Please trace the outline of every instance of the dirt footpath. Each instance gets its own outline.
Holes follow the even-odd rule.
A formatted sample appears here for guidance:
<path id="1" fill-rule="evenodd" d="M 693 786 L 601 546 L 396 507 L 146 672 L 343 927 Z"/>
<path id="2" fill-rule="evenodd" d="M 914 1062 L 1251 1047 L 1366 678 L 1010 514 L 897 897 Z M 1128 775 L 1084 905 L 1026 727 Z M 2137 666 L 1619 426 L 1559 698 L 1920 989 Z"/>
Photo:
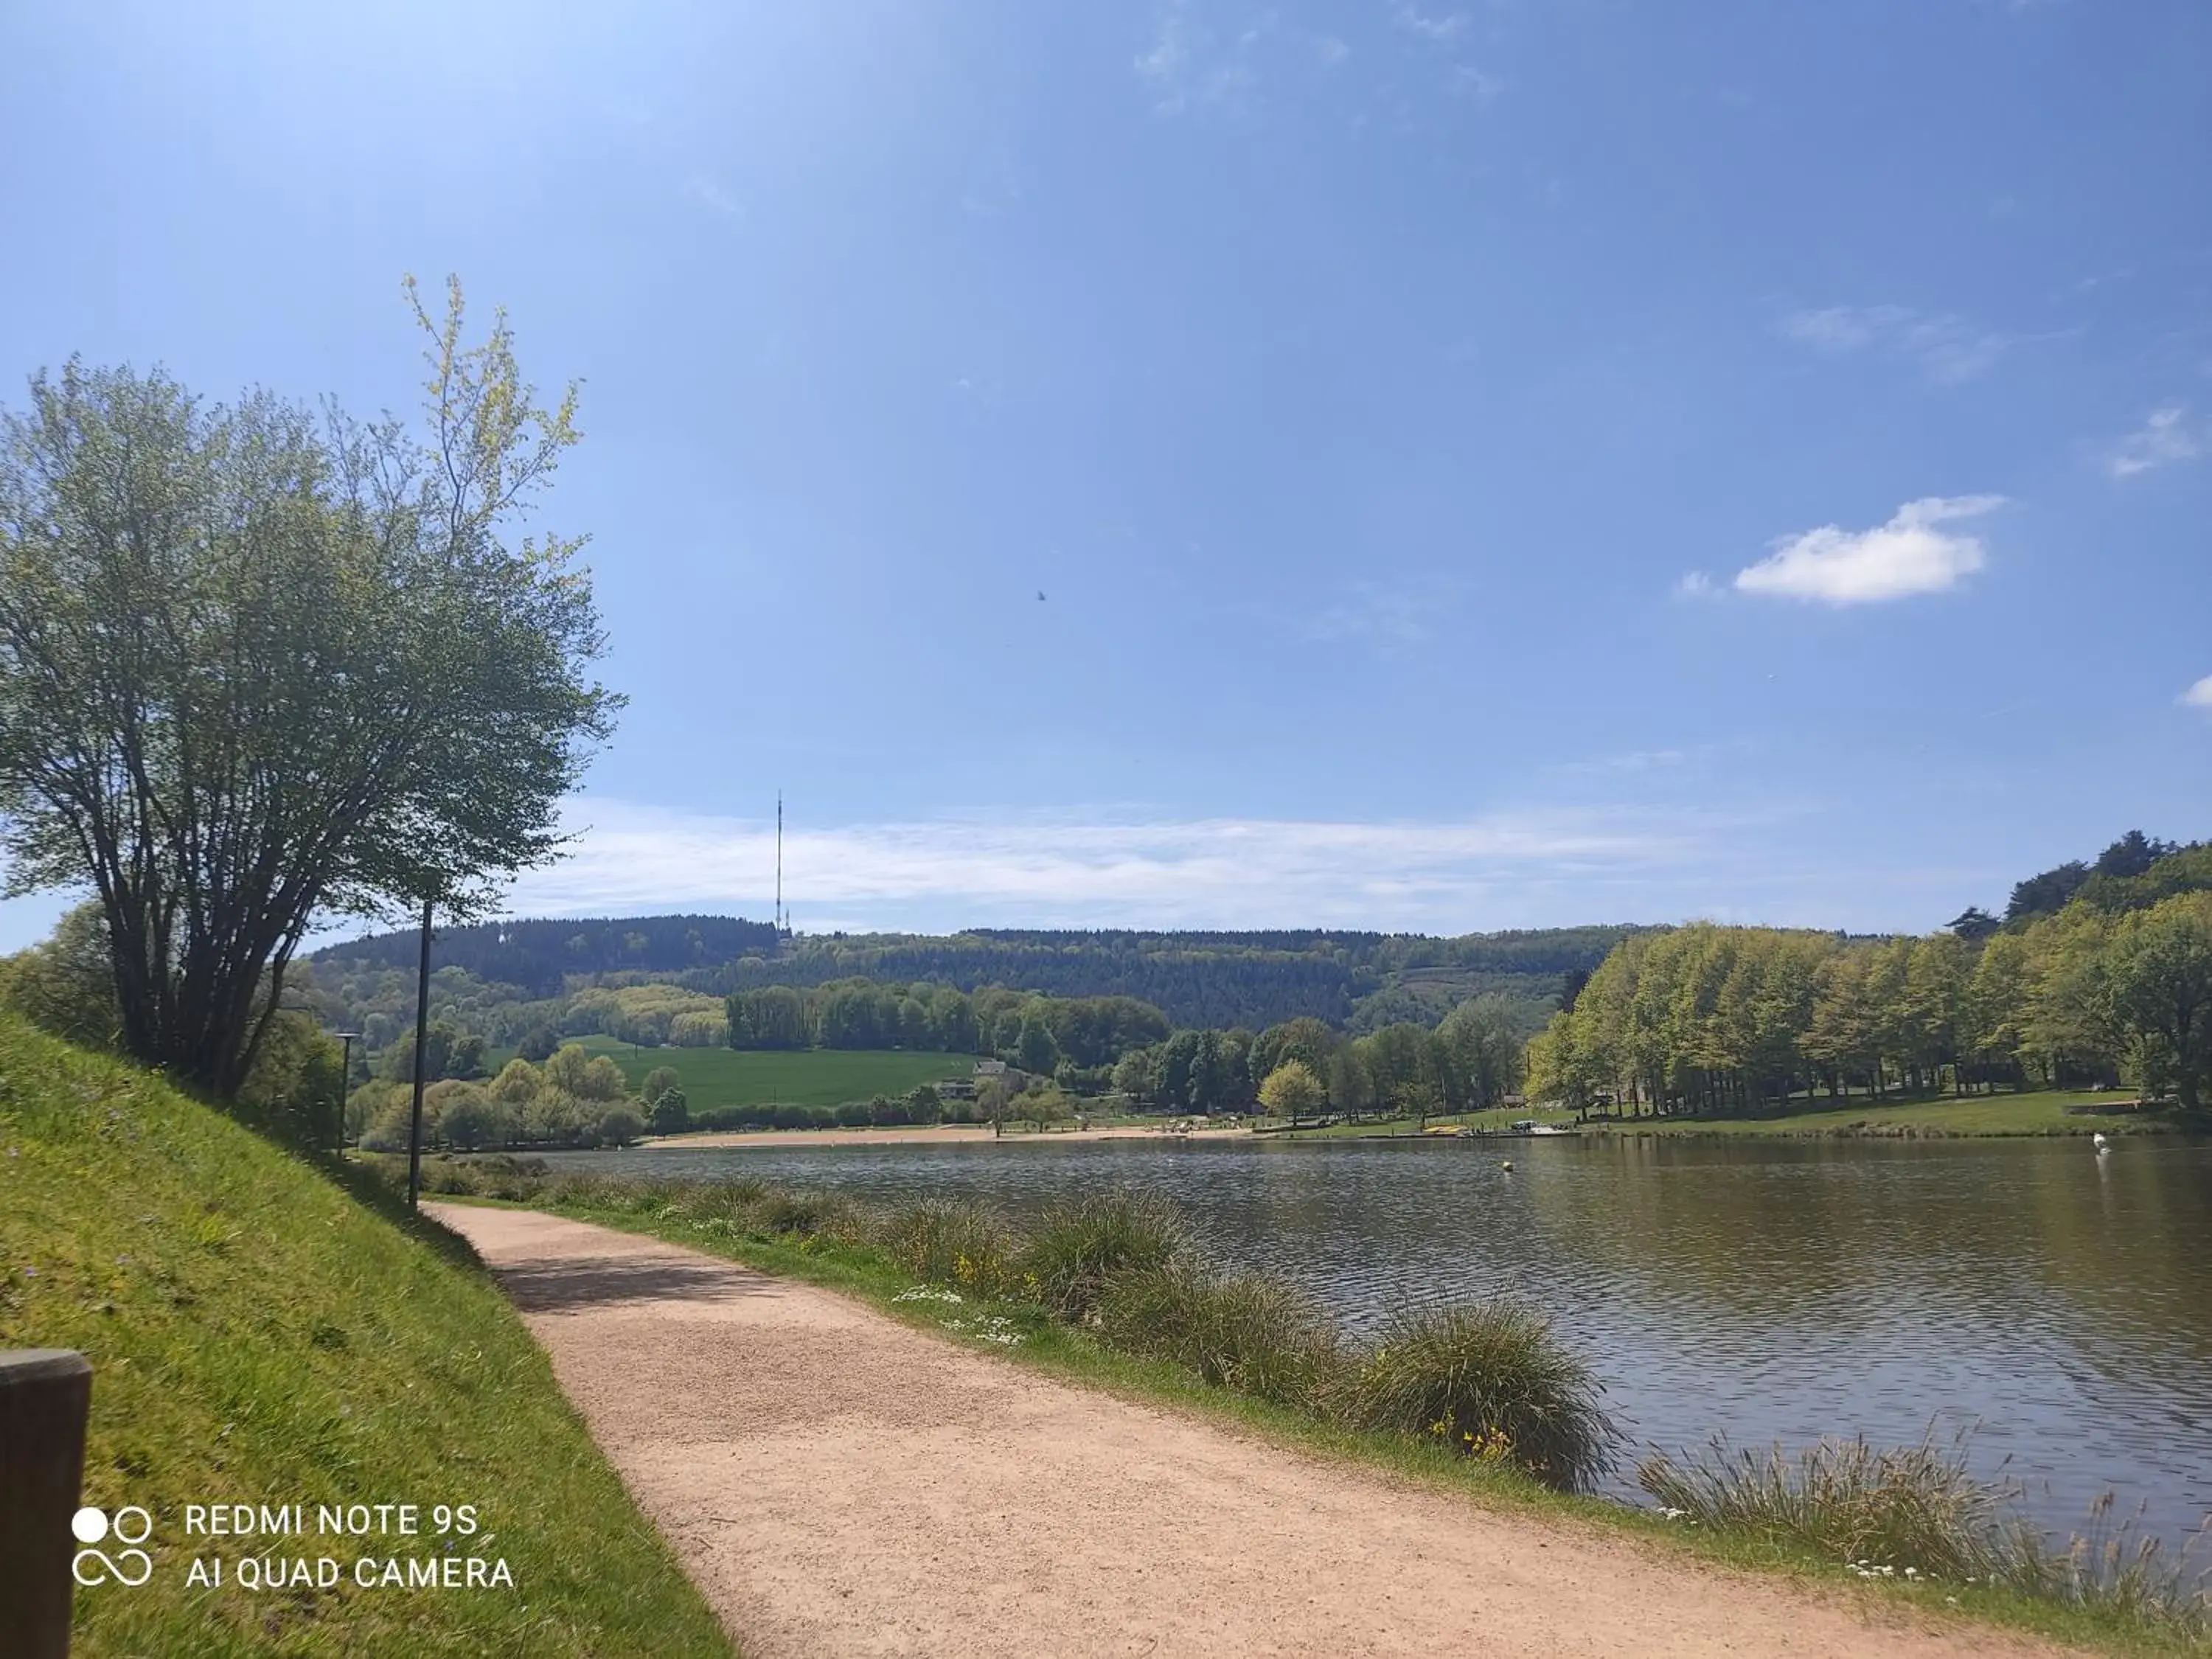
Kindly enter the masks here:
<path id="1" fill-rule="evenodd" d="M 1916 1629 L 1905 1611 L 1875 1624 L 1843 1599 L 1687 1564 L 1602 1531 L 1487 1513 L 1465 1500 L 1282 1449 L 1176 1414 L 1036 1376 L 831 1294 L 639 1237 L 529 1212 L 429 1206 L 495 1266 L 598 1440 L 751 1659 L 830 1659 L 833 1656 L 2014 1656 L 2055 1650 L 2002 1636 Z"/>

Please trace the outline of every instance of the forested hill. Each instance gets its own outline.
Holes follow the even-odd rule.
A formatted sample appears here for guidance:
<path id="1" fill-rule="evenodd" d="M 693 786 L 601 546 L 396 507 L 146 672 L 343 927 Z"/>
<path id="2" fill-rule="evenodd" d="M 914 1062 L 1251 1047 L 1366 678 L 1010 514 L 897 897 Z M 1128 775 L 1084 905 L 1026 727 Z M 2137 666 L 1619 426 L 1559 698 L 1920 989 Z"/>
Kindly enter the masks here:
<path id="1" fill-rule="evenodd" d="M 441 930 L 433 961 L 548 997 L 572 981 L 614 974 L 667 976 L 692 989 L 718 994 L 778 984 L 808 987 L 857 975 L 894 984 L 928 981 L 971 991 L 996 985 L 1066 997 L 1127 995 L 1155 1004 L 1179 1026 L 1260 1029 L 1308 1014 L 1358 1032 L 1407 1019 L 1431 1024 L 1465 997 L 1495 990 L 1516 1000 L 1531 1030 L 1550 1013 L 1566 975 L 1591 971 L 1632 927 L 1609 926 L 1444 938 L 1336 931 L 1190 932 L 978 930 L 950 936 L 872 934 L 804 936 L 778 943 L 769 925 L 719 917 L 665 916 L 591 921 L 531 921 Z M 326 947 L 316 958 L 331 964 L 411 968 L 417 936 L 401 933 Z"/>
<path id="2" fill-rule="evenodd" d="M 459 967 L 483 979 L 516 986 L 539 998 L 560 994 L 568 975 L 629 972 L 665 975 L 717 965 L 749 953 L 774 953 L 777 933 L 771 924 L 712 915 L 663 915 L 635 918 L 528 920 L 438 928 L 434 945 L 434 965 Z M 368 966 L 410 969 L 416 964 L 420 934 L 406 930 L 326 945 L 310 958 Z"/>

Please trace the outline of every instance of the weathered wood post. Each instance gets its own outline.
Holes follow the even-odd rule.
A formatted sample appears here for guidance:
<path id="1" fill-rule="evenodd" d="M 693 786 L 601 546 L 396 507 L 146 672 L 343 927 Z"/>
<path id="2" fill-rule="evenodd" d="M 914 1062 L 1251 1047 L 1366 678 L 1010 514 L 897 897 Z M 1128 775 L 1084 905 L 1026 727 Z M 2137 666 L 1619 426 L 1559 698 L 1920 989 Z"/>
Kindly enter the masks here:
<path id="1" fill-rule="evenodd" d="M 16 1659 L 65 1659 L 70 1644 L 73 1589 L 73 1519 L 78 1509 L 93 1369 L 80 1353 L 58 1350 L 0 1350 L 0 1652 Z"/>

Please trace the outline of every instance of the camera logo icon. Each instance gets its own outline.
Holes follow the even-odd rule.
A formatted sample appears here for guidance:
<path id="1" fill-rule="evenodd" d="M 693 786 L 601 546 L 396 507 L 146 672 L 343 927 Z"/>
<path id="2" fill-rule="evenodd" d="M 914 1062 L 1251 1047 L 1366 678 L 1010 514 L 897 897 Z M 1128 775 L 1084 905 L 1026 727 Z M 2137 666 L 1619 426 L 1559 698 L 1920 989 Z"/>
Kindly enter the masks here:
<path id="1" fill-rule="evenodd" d="M 149 1511 L 135 1504 L 118 1508 L 112 1517 L 101 1508 L 88 1506 L 79 1509 L 71 1520 L 71 1532 L 81 1547 L 72 1562 L 72 1573 L 77 1585 L 90 1587 L 110 1582 L 133 1588 L 143 1585 L 152 1576 L 153 1564 L 149 1553 L 139 1547 L 150 1536 L 152 1523 Z M 111 1539 L 121 1547 L 112 1556 L 97 1546 Z"/>

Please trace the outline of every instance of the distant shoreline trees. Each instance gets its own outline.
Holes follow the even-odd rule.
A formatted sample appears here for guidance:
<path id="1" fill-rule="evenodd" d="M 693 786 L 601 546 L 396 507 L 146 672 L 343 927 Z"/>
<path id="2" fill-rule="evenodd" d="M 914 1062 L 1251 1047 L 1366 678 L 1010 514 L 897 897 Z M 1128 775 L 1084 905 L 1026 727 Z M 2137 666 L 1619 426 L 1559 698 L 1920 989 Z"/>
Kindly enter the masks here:
<path id="1" fill-rule="evenodd" d="M 1699 924 L 1624 942 L 1529 1047 L 1530 1092 L 1583 1109 L 1611 1103 L 1628 1114 L 1749 1114 L 1805 1097 L 2048 1086 L 2110 1086 L 2127 1077 L 2195 1110 L 2212 1089 L 2212 891 L 2190 891 L 2112 913 L 2081 896 L 2048 917 L 1973 939 L 1953 932 L 1866 942 L 1825 933 Z M 2138 897 L 2156 886 L 2106 893 Z M 2118 880 L 2152 882 L 2151 871 Z"/>

